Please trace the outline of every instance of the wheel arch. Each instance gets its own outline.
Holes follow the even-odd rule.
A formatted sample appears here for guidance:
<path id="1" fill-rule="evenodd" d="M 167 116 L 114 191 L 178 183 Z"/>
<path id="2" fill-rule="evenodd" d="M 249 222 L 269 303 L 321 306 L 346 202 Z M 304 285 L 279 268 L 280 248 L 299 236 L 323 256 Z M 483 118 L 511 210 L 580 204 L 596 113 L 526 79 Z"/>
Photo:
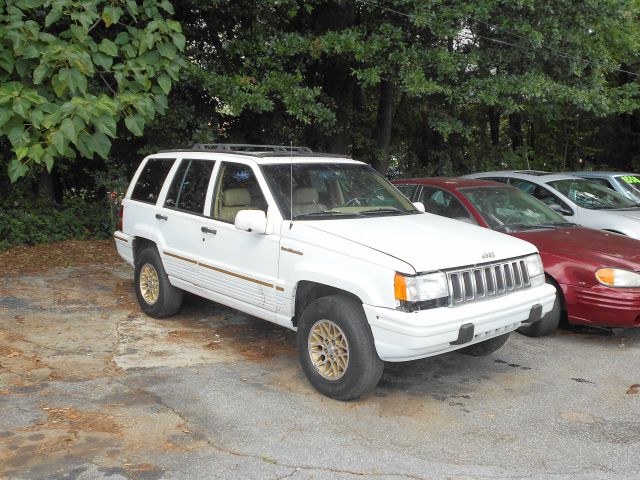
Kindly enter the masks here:
<path id="1" fill-rule="evenodd" d="M 293 326 L 297 327 L 299 319 L 307 305 L 316 299 L 332 295 L 343 295 L 353 299 L 362 304 L 362 299 L 353 293 L 337 287 L 313 281 L 306 280 L 302 280 L 297 283 L 295 290 L 294 303 L 294 315 L 292 319 Z"/>
<path id="2" fill-rule="evenodd" d="M 135 237 L 133 240 L 133 253 L 134 265 L 137 261 L 137 258 L 142 250 L 148 247 L 153 247 L 157 249 L 157 243 L 147 238 L 143 237 Z"/>
<path id="3" fill-rule="evenodd" d="M 628 235 L 622 232 L 616 230 L 610 229 L 603 229 L 603 231 L 611 233 L 620 234 L 618 235 L 628 236 Z"/>
<path id="4" fill-rule="evenodd" d="M 567 306 L 565 296 L 563 290 L 560 285 L 558 281 L 551 275 L 545 272 L 545 278 L 547 282 L 553 285 L 558 293 L 561 303 L 562 315 L 565 316 L 567 315 Z"/>

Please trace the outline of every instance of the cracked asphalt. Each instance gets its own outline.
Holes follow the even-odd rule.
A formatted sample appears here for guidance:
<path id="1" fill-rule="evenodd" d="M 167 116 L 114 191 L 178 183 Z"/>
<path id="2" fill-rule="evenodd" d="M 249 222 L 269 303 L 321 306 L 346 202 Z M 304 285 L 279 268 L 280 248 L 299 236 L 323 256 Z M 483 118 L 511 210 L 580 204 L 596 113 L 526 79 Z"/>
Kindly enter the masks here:
<path id="1" fill-rule="evenodd" d="M 634 479 L 640 477 L 640 330 L 630 330 L 614 336 L 591 331 L 564 330 L 548 338 L 532 339 L 514 334 L 501 350 L 484 358 L 471 358 L 454 353 L 414 362 L 387 365 L 379 386 L 369 395 L 355 402 L 341 403 L 319 395 L 306 381 L 297 362 L 294 332 L 189 295 L 180 314 L 170 319 L 154 320 L 141 313 L 133 295 L 132 270 L 124 264 L 53 269 L 38 275 L 0 275 L 0 479 L 153 479 L 199 478 L 348 479 L 360 478 L 471 479 L 482 478 L 537 479 Z"/>

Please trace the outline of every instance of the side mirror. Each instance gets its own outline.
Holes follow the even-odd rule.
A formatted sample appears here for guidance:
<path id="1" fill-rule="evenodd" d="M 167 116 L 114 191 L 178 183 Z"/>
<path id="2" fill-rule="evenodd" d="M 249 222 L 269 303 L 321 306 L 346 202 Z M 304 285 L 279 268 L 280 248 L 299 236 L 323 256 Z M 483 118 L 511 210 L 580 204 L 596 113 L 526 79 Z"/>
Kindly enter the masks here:
<path id="1" fill-rule="evenodd" d="M 266 234 L 267 221 L 265 212 L 261 210 L 240 210 L 236 215 L 234 223 L 235 227 L 241 230 L 263 234 Z"/>
<path id="2" fill-rule="evenodd" d="M 574 213 L 570 210 L 556 203 L 553 203 L 549 205 L 551 209 L 564 216 L 572 216 Z"/>
<path id="3" fill-rule="evenodd" d="M 421 202 L 413 202 L 413 206 L 422 213 L 425 213 L 426 210 L 424 204 Z"/>

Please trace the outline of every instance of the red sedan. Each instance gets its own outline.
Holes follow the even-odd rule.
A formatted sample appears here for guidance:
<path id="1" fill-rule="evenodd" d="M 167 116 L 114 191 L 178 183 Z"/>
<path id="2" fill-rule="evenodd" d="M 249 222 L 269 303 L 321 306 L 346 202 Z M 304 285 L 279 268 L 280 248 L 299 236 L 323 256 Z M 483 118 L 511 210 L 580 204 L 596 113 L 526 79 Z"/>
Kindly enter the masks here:
<path id="1" fill-rule="evenodd" d="M 414 202 L 422 202 L 427 212 L 460 220 L 515 236 L 534 244 L 540 252 L 548 282 L 557 287 L 557 298 L 554 309 L 535 325 L 521 328 L 520 332 L 535 337 L 552 333 L 557 327 L 562 311 L 566 312 L 569 323 L 607 327 L 640 327 L 640 241 L 617 234 L 580 227 L 569 222 L 537 199 L 515 188 L 491 181 L 469 179 L 429 178 L 425 179 L 407 179 L 394 181 L 397 187 Z"/>

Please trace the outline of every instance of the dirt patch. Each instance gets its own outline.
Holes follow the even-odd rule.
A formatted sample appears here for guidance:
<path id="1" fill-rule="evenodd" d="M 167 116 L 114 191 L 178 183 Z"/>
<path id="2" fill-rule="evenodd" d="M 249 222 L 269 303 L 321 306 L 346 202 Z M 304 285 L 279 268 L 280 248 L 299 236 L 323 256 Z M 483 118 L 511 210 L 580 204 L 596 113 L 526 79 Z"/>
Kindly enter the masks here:
<path id="1" fill-rule="evenodd" d="M 129 309 L 134 310 L 134 313 L 141 312 L 140 307 L 135 296 L 133 279 L 116 282 L 115 291 L 114 290 L 115 300 L 114 300 L 116 308 Z"/>
<path id="2" fill-rule="evenodd" d="M 1 275 L 31 274 L 48 270 L 57 267 L 69 267 L 86 265 L 109 264 L 123 263 L 123 261 L 117 253 L 113 240 L 89 240 L 83 241 L 69 240 L 55 243 L 27 246 L 18 246 L 0 253 Z"/>
<path id="3" fill-rule="evenodd" d="M 632 384 L 634 385 L 630 385 L 630 386 L 626 392 L 626 394 L 633 395 L 640 393 L 640 384 Z"/>
<path id="4" fill-rule="evenodd" d="M 122 426 L 114 421 L 115 415 L 92 411 L 82 411 L 70 406 L 57 408 L 44 406 L 42 409 L 48 416 L 48 420 L 46 423 L 37 425 L 33 430 L 38 430 L 42 428 L 55 429 L 63 429 L 73 431 L 82 430 L 109 433 L 120 433 Z"/>
<path id="5" fill-rule="evenodd" d="M 281 327 L 257 320 L 252 324 L 229 325 L 213 328 L 212 333 L 216 339 L 206 345 L 207 349 L 216 350 L 228 346 L 232 347 L 235 351 L 250 360 L 260 361 L 282 355 L 295 356 L 297 350 L 294 342 L 295 334 Z"/>

